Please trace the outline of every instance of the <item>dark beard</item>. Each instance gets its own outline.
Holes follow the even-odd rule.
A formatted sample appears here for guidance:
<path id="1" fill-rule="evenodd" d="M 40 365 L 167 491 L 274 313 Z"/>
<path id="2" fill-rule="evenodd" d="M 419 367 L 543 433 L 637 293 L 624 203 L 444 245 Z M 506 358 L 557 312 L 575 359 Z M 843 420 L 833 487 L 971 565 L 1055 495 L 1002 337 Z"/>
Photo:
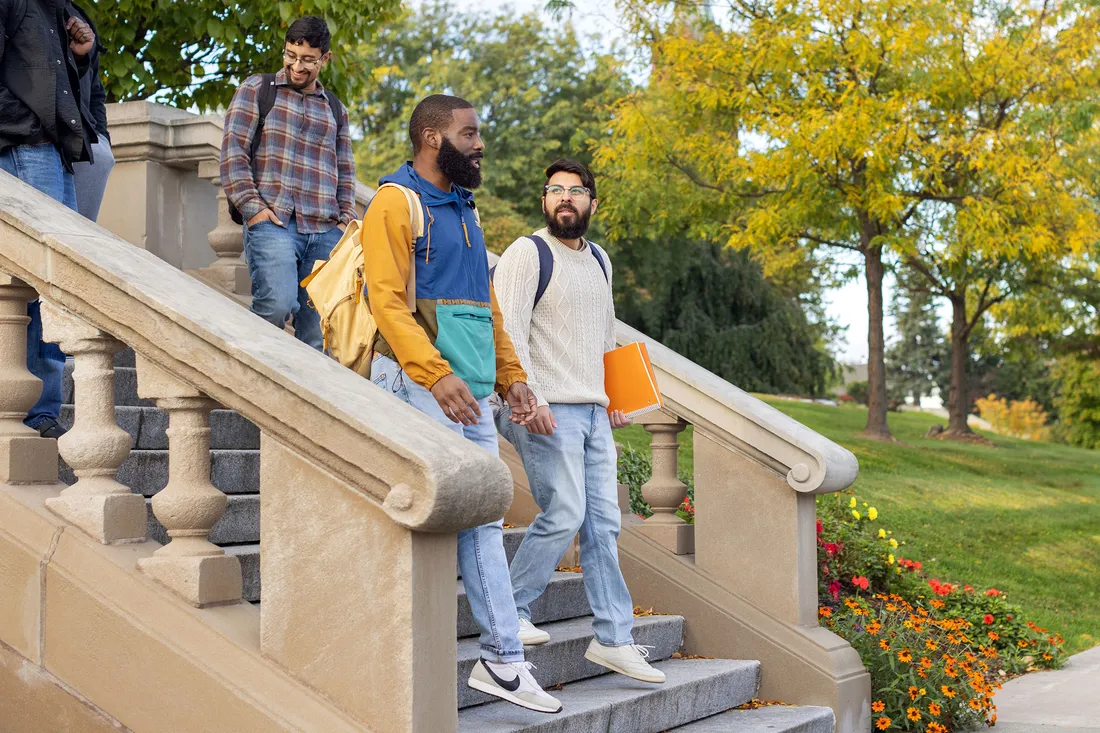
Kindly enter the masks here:
<path id="1" fill-rule="evenodd" d="M 454 184 L 470 190 L 476 189 L 482 184 L 482 174 L 480 168 L 473 165 L 472 161 L 481 158 L 481 153 L 475 153 L 469 156 L 462 153 L 444 137 L 437 156 L 437 165 L 441 173 Z"/>
<path id="2" fill-rule="evenodd" d="M 590 209 L 582 210 L 574 204 L 572 210 L 577 213 L 571 224 L 560 224 L 557 218 L 557 212 L 562 209 L 560 203 L 552 216 L 544 204 L 544 219 L 549 233 L 559 240 L 569 240 L 578 239 L 584 236 L 588 230 L 591 213 Z"/>

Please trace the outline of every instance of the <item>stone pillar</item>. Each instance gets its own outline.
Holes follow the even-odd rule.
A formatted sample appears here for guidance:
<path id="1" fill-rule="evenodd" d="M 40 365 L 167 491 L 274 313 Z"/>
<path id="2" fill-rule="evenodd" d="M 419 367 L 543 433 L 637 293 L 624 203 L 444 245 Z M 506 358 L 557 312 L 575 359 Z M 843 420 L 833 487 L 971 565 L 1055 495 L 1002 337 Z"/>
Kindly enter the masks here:
<path id="1" fill-rule="evenodd" d="M 132 442 L 130 435 L 117 425 L 115 413 L 113 355 L 125 347 L 122 343 L 86 322 L 43 301 L 42 312 L 46 339 L 59 344 L 63 351 L 75 358 L 74 383 L 75 422 L 72 429 L 58 440 L 60 455 L 77 475 L 77 482 L 58 496 L 45 500 L 49 509 L 105 544 L 145 541 L 147 514 L 144 498 L 116 480 L 116 471 L 130 453 Z"/>
<path id="2" fill-rule="evenodd" d="M 37 431 L 25 426 L 23 422 L 28 411 L 41 396 L 42 382 L 27 370 L 26 361 L 27 328 L 29 321 L 26 310 L 28 303 L 37 297 L 36 291 L 21 280 L 5 273 L 0 273 L 0 482 L 16 484 L 21 483 L 55 483 L 57 479 L 57 446 L 54 440 L 40 437 Z"/>
<path id="3" fill-rule="evenodd" d="M 243 236 L 242 227 L 234 222 L 229 214 L 228 201 L 220 180 L 220 165 L 218 160 L 206 160 L 199 164 L 199 177 L 209 181 L 217 187 L 217 224 L 208 236 L 209 243 L 217 258 L 215 262 L 199 271 L 202 277 L 228 292 L 242 296 L 249 296 L 251 292 L 251 283 L 247 266 L 243 259 Z"/>
<path id="4" fill-rule="evenodd" d="M 684 421 L 660 409 L 641 418 L 645 428 L 651 435 L 652 472 L 651 479 L 642 486 L 642 495 L 653 511 L 653 515 L 643 522 L 642 532 L 676 554 L 694 554 L 694 528 L 675 514 L 687 494 L 687 486 L 677 477 L 678 435 L 688 426 Z"/>
<path id="5" fill-rule="evenodd" d="M 210 441 L 209 412 L 218 405 L 195 389 L 169 374 L 139 355 L 137 360 L 139 396 L 155 400 L 169 415 L 169 480 L 167 486 L 153 497 L 152 506 L 155 516 L 167 530 L 170 541 L 151 556 L 138 561 L 139 568 L 184 598 L 187 602 L 199 607 L 238 602 L 242 599 L 242 573 L 238 558 L 229 555 L 208 540 L 210 531 L 223 514 L 227 504 L 227 497 L 210 483 Z"/>

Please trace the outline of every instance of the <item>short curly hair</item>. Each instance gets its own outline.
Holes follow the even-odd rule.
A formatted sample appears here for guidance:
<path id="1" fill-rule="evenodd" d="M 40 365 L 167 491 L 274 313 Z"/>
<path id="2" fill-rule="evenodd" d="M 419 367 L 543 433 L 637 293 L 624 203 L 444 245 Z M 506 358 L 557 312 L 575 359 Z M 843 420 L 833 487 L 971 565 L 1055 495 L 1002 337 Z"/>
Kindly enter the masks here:
<path id="1" fill-rule="evenodd" d="M 425 130 L 432 129 L 441 131 L 449 127 L 453 119 L 453 111 L 463 109 L 472 109 L 473 105 L 466 100 L 459 97 L 440 94 L 435 94 L 427 97 L 418 103 L 411 116 L 409 124 L 409 136 L 412 143 L 414 154 L 418 153 L 422 146 L 422 137 Z"/>

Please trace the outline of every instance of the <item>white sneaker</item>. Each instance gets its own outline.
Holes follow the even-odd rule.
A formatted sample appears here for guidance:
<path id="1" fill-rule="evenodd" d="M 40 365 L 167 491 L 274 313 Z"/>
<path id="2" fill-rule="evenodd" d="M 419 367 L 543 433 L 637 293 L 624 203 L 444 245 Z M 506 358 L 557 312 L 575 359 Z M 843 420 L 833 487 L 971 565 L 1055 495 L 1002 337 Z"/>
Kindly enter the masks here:
<path id="1" fill-rule="evenodd" d="M 519 620 L 519 632 L 518 637 L 524 646 L 530 646 L 543 644 L 549 642 L 551 638 L 549 634 L 533 625 L 531 621 L 520 617 Z"/>
<path id="2" fill-rule="evenodd" d="M 651 666 L 646 660 L 652 647 L 632 644 L 620 646 L 604 646 L 594 638 L 590 643 L 584 657 L 589 661 L 638 680 L 654 683 L 665 683 L 665 673 Z"/>
<path id="3" fill-rule="evenodd" d="M 498 663 L 479 659 L 475 664 L 468 680 L 469 687 L 533 711 L 547 713 L 559 713 L 562 709 L 561 703 L 542 689 L 529 672 L 535 666 L 528 662 Z"/>

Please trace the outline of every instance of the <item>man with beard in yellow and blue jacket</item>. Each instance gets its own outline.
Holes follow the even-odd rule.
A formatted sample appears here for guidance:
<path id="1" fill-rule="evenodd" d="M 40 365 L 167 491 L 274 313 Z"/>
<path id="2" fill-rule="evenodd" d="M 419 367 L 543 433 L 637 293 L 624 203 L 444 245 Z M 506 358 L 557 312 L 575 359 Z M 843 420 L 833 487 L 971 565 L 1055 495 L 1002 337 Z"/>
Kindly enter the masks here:
<path id="1" fill-rule="evenodd" d="M 536 401 L 502 321 L 490 280 L 485 243 L 471 189 L 480 186 L 483 149 L 478 116 L 470 103 L 454 96 L 432 95 L 418 104 L 409 122 L 414 160 L 380 181 L 412 189 L 424 211 L 425 233 L 413 242 L 409 200 L 397 187 L 381 187 L 364 215 L 362 239 L 369 304 L 379 330 L 371 372 L 371 381 L 497 456 L 498 450 L 496 429 L 488 399 L 495 389 L 507 399 L 516 424 L 526 424 L 535 414 Z M 472 613 L 480 628 L 481 660 L 475 665 L 467 683 L 473 688 L 533 711 L 560 713 L 561 703 L 543 691 L 530 673 L 519 637 L 518 620 L 503 543 L 502 521 L 458 532 L 458 559 Z M 415 260 L 415 313 L 408 308 L 406 286 L 413 256 Z"/>

